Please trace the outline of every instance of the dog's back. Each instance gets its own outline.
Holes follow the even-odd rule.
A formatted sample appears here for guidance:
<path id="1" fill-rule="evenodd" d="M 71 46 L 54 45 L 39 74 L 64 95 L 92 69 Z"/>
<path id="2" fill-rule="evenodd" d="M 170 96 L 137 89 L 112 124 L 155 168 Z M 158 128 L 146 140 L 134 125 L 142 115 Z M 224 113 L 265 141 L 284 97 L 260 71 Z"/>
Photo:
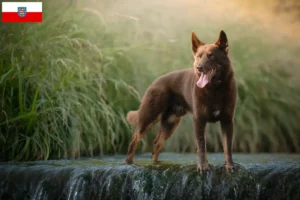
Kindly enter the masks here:
<path id="1" fill-rule="evenodd" d="M 148 103 L 152 110 L 156 110 L 158 114 L 157 117 L 162 116 L 160 115 L 168 109 L 168 108 L 174 112 L 174 114 L 183 116 L 188 111 L 192 108 L 192 104 L 191 97 L 192 93 L 189 91 L 194 84 L 196 79 L 193 69 L 185 69 L 168 73 L 156 79 L 148 88 L 143 96 L 141 105 L 138 111 L 129 111 L 126 118 L 129 123 L 136 126 L 139 120 L 139 115 L 151 115 L 151 112 L 147 113 L 140 113 L 145 111 L 141 108 L 143 104 Z M 166 101 L 166 105 L 161 103 Z M 166 100 L 162 101 L 162 98 Z"/>

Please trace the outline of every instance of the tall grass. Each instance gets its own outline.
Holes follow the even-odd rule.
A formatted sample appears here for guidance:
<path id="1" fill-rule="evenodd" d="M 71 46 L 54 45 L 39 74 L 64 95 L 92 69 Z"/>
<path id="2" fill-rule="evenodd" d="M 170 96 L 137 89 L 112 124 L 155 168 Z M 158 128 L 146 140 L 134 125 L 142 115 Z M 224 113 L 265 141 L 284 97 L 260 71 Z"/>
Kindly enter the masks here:
<path id="1" fill-rule="evenodd" d="M 185 3 L 178 1 L 172 4 L 158 1 L 121 1 L 113 2 L 108 1 L 77 1 L 73 3 L 63 3 L 56 1 L 44 1 L 44 19 L 42 24 L 1 24 L 0 57 L 0 160 L 24 160 L 58 158 L 71 158 L 83 155 L 91 156 L 108 153 L 125 153 L 132 134 L 132 129 L 125 120 L 126 111 L 138 108 L 140 97 L 151 82 L 158 76 L 173 70 L 191 67 L 192 61 L 190 45 L 190 33 L 193 29 L 204 42 L 215 42 L 219 29 L 224 29 L 229 37 L 230 53 L 238 84 L 239 97 L 235 120 L 236 124 L 235 134 L 234 151 L 247 152 L 268 151 L 300 152 L 299 120 L 300 116 L 299 69 L 299 62 L 297 58 L 298 46 L 293 44 L 289 38 L 281 41 L 283 33 L 263 28 L 239 13 L 234 18 L 225 12 L 237 10 L 233 3 L 219 10 L 215 16 L 210 16 L 213 3 L 207 3 L 202 9 L 196 1 Z M 165 151 L 188 152 L 196 152 L 191 117 L 186 117 L 165 147 Z M 210 151 L 221 151 L 222 147 L 219 127 L 211 124 L 207 132 L 208 147 Z M 142 142 L 142 152 L 151 150 L 155 129 Z"/>
<path id="2" fill-rule="evenodd" d="M 129 137 L 126 133 L 129 129 L 124 117 L 124 113 L 132 103 L 137 102 L 138 95 L 134 88 L 127 83 L 125 79 L 119 79 L 123 71 L 132 72 L 131 63 L 123 54 L 127 50 L 121 46 L 118 50 L 114 42 L 114 35 L 107 32 L 107 26 L 95 19 L 94 14 L 79 10 L 74 18 L 73 8 L 64 8 L 52 14 L 46 13 L 51 9 L 46 9 L 44 23 L 35 25 L 29 24 L 6 24 L 1 27 L 2 38 L 1 43 L 1 118 L 0 122 L 1 138 L 0 152 L 1 160 L 15 159 L 19 160 L 38 159 L 75 157 L 81 154 L 91 155 L 95 153 L 114 152 L 124 151 L 125 147 L 122 143 L 127 142 Z"/>

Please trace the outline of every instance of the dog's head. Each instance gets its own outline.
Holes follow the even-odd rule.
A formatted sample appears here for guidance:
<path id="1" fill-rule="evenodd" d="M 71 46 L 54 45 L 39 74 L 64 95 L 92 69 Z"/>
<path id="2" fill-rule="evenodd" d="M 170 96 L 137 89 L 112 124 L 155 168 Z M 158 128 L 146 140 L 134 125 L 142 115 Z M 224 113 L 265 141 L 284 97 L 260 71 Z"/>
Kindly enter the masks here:
<path id="1" fill-rule="evenodd" d="M 228 41 L 225 32 L 221 29 L 218 40 L 212 44 L 206 44 L 199 40 L 194 32 L 192 32 L 191 40 L 192 42 L 192 50 L 194 58 L 194 62 L 193 66 L 195 72 L 198 77 L 197 86 L 201 88 L 205 87 L 208 83 L 217 84 L 221 83 L 224 81 L 231 69 L 229 59 L 227 55 L 228 53 Z"/>

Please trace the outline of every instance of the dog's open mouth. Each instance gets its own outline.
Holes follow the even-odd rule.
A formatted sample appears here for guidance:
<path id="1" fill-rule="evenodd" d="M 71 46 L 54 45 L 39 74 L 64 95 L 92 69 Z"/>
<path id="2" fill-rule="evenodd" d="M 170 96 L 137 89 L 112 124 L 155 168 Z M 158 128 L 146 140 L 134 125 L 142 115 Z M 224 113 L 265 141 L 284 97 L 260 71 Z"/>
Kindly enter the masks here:
<path id="1" fill-rule="evenodd" d="M 216 71 L 216 69 L 213 69 L 207 72 L 208 73 L 201 72 L 201 74 L 199 79 L 196 84 L 197 84 L 198 87 L 202 88 L 206 86 L 211 80 L 214 75 L 215 75 Z"/>

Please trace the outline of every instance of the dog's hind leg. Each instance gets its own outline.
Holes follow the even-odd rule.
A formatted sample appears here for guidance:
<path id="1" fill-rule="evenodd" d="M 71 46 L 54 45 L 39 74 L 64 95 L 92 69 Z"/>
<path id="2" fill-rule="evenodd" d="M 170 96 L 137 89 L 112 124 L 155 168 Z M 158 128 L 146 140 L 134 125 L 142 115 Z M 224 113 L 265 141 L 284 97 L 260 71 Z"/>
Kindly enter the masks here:
<path id="1" fill-rule="evenodd" d="M 145 128 L 142 132 L 140 128 L 136 128 L 134 133 L 132 137 L 132 139 L 129 145 L 127 156 L 125 160 L 125 163 L 128 164 L 132 164 L 135 153 L 137 149 L 139 143 L 142 138 L 145 134 L 147 130 L 149 130 L 150 127 L 146 129 Z"/>
<path id="2" fill-rule="evenodd" d="M 125 163 L 128 164 L 132 164 L 135 153 L 137 149 L 139 143 L 143 137 L 151 128 L 156 122 L 158 120 L 155 120 L 150 123 L 139 125 L 136 128 L 134 133 L 132 137 L 131 143 L 129 145 L 127 156 L 125 160 Z"/>
<path id="3" fill-rule="evenodd" d="M 132 137 L 132 140 L 129 146 L 127 156 L 125 160 L 125 163 L 130 164 L 133 162 L 133 158 L 135 154 L 137 148 L 140 141 L 143 137 L 157 121 L 162 113 L 164 113 L 168 106 L 169 94 L 163 91 L 159 88 L 151 88 L 149 89 L 148 89 L 142 100 L 139 110 L 135 113 L 136 117 L 135 121 L 136 125 L 136 128 L 134 133 Z M 134 114 L 129 114 L 132 115 Z"/>
<path id="4" fill-rule="evenodd" d="M 168 96 L 163 94 L 161 95 L 160 93 L 156 94 L 156 91 L 151 90 L 147 92 L 142 101 L 142 103 L 137 113 L 136 126 L 136 128 L 132 137 L 132 139 L 129 145 L 127 156 L 125 160 L 125 163 L 130 164 L 133 162 L 133 158 L 137 149 L 139 143 L 143 137 L 157 121 L 159 117 L 166 109 L 168 101 Z"/>
<path id="5" fill-rule="evenodd" d="M 158 129 L 158 134 L 154 142 L 154 146 L 152 155 L 152 159 L 153 161 L 157 161 L 160 152 L 163 148 L 166 140 L 170 137 L 177 127 L 181 119 L 181 116 L 176 116 L 178 115 L 172 114 L 164 113 L 161 119 L 159 130 Z"/>

